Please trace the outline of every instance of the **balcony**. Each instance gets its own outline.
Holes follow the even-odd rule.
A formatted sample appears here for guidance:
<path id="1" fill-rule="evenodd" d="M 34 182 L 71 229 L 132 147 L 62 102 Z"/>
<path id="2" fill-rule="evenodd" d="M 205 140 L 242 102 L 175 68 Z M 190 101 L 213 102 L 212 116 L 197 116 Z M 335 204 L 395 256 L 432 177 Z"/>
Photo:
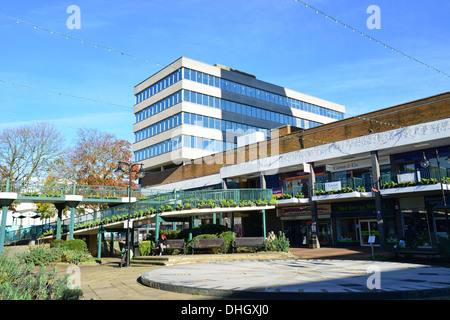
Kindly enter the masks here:
<path id="1" fill-rule="evenodd" d="M 450 169 L 444 168 L 440 168 L 440 173 L 436 167 L 430 168 L 421 168 L 414 170 L 405 171 L 382 174 L 380 178 L 381 190 L 381 194 L 386 196 L 398 194 L 402 194 L 414 192 L 428 192 L 441 190 L 441 185 L 440 180 L 443 183 L 442 188 L 448 192 L 450 189 Z"/>
<path id="2" fill-rule="evenodd" d="M 321 201 L 336 200 L 348 200 L 353 199 L 370 198 L 374 196 L 371 191 L 371 187 L 372 189 L 370 178 L 362 178 L 355 177 L 351 178 L 348 178 L 325 182 L 315 183 L 315 193 L 311 200 L 319 202 Z"/>
<path id="3" fill-rule="evenodd" d="M 308 191 L 307 188 L 300 186 L 291 186 L 293 187 L 282 188 L 282 194 L 281 196 L 277 198 L 277 206 L 300 205 L 309 205 Z"/>

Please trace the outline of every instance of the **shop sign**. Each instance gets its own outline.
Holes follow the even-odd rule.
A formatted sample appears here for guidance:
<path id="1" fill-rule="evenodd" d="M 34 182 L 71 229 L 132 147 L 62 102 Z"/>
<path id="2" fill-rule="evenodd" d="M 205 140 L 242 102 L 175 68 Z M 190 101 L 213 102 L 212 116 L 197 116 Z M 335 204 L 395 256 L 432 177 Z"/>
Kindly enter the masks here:
<path id="1" fill-rule="evenodd" d="M 376 206 L 374 201 L 357 201 L 359 202 L 340 203 L 336 203 L 332 205 L 333 210 L 333 214 L 335 218 L 344 217 L 372 216 L 376 216 Z M 382 205 L 382 209 L 385 216 L 394 214 L 394 208 L 392 199 L 384 199 Z"/>
<path id="2" fill-rule="evenodd" d="M 278 208 L 277 211 L 277 216 L 280 217 L 294 216 L 298 215 L 305 216 L 310 216 L 311 214 L 311 207 L 309 206 L 307 207 L 298 207 Z M 326 204 L 322 205 L 318 205 L 317 208 L 318 214 L 330 214 L 331 212 L 331 205 L 329 204 Z"/>
<path id="3" fill-rule="evenodd" d="M 365 160 L 361 160 L 332 165 L 326 165 L 326 171 L 331 172 L 335 172 L 349 170 L 361 168 L 371 167 L 372 165 L 371 159 L 363 159 Z M 379 157 L 379 163 L 380 165 L 389 164 L 390 160 L 389 156 L 385 156 L 383 157 Z"/>
<path id="4" fill-rule="evenodd" d="M 282 188 L 276 188 L 272 189 L 272 192 L 273 196 L 282 196 Z"/>
<path id="5" fill-rule="evenodd" d="M 311 165 L 308 163 L 303 163 L 304 172 L 309 173 L 311 173 Z"/>
<path id="6" fill-rule="evenodd" d="M 342 189 L 341 185 L 341 181 L 335 181 L 331 182 L 325 183 L 325 191 L 341 190 Z"/>
<path id="7" fill-rule="evenodd" d="M 398 181 L 398 183 L 406 182 L 410 182 L 411 181 L 416 182 L 415 173 L 413 172 L 411 173 L 407 173 L 399 174 L 397 175 Z"/>

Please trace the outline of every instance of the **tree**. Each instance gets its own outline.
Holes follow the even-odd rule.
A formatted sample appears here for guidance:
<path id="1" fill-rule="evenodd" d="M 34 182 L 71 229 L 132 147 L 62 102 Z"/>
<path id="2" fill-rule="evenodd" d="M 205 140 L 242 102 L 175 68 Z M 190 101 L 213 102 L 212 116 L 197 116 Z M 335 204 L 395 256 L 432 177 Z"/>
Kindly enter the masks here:
<path id="1" fill-rule="evenodd" d="M 117 167 L 118 161 L 131 161 L 132 157 L 131 147 L 131 143 L 125 140 L 121 140 L 110 134 L 93 129 L 79 129 L 76 136 L 74 146 L 67 151 L 62 164 L 63 171 L 67 179 L 75 180 L 78 184 L 93 185 L 128 186 L 125 181 L 116 177 L 114 171 Z"/>
<path id="2" fill-rule="evenodd" d="M 1 178 L 8 178 L 12 180 L 21 180 L 27 182 L 33 177 L 40 177 L 50 170 L 55 161 L 61 156 L 61 152 L 63 145 L 63 139 L 52 124 L 45 122 L 41 122 L 35 124 L 13 128 L 6 128 L 0 134 L 0 172 Z"/>

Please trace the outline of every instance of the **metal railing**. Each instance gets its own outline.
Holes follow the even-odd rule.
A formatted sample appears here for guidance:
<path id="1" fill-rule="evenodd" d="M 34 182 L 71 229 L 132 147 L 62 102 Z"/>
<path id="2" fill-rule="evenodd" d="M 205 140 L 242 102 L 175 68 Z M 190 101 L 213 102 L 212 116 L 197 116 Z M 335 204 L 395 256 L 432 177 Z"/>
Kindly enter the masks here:
<path id="1" fill-rule="evenodd" d="M 439 179 L 445 179 L 450 177 L 450 168 L 440 168 L 440 173 L 437 167 L 432 167 L 430 168 L 420 168 L 413 170 L 402 171 L 385 173 L 380 176 L 380 182 L 382 188 L 411 185 L 421 184 L 425 184 L 440 183 Z"/>
<path id="2" fill-rule="evenodd" d="M 8 179 L 0 180 L 0 192 L 10 192 L 17 193 L 19 199 L 24 197 L 43 198 L 47 199 L 64 200 L 65 195 L 83 195 L 85 202 L 96 199 L 109 200 L 120 199 L 123 197 L 128 197 L 129 193 L 128 187 L 107 186 L 84 185 L 73 183 L 58 183 L 42 181 L 12 181 Z M 142 198 L 141 189 L 137 188 L 131 188 L 131 197 Z"/>
<path id="3" fill-rule="evenodd" d="M 89 213 L 74 216 L 74 229 L 96 227 L 102 223 L 109 223 L 121 220 L 129 214 L 136 216 L 136 214 L 159 212 L 161 206 L 165 207 L 168 205 L 175 211 L 176 205 L 190 203 L 193 208 L 199 208 L 202 203 L 209 204 L 212 200 L 216 208 L 220 207 L 224 200 L 228 204 L 233 203 L 238 206 L 243 200 L 255 203 L 259 200 L 264 200 L 268 202 L 272 199 L 272 189 L 239 189 L 217 190 L 181 191 L 175 191 L 160 190 L 144 191 L 145 196 L 135 202 L 131 203 L 131 210 L 129 210 L 129 203 L 124 203 L 117 206 Z M 57 227 L 55 222 L 46 225 L 21 228 L 19 233 L 17 230 L 6 232 L 5 243 L 33 238 L 37 239 L 44 233 L 51 230 L 55 233 Z M 61 220 L 61 225 L 63 229 L 68 230 L 70 223 L 70 218 L 66 218 Z M 84 191 L 94 189 L 84 189 Z"/>
<path id="4" fill-rule="evenodd" d="M 362 177 L 353 177 L 351 178 L 337 179 L 332 181 L 320 182 L 315 183 L 315 187 L 314 188 L 315 192 L 319 191 L 320 192 L 335 191 L 339 192 L 344 191 L 346 192 L 351 191 L 370 191 L 372 186 L 371 179 L 370 177 L 360 178 Z M 330 188 L 331 183 L 334 183 L 333 190 L 331 186 Z M 330 184 L 327 188 L 327 183 L 330 183 Z"/>

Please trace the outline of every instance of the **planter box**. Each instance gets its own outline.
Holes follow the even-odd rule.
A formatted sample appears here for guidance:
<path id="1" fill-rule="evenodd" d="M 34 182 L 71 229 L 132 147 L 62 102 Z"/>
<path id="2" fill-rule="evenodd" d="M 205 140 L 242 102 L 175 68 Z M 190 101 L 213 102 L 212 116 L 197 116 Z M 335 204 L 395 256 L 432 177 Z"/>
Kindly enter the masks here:
<path id="1" fill-rule="evenodd" d="M 362 198 L 372 198 L 373 196 L 372 192 L 359 192 L 353 191 L 355 192 L 341 193 L 328 195 L 314 196 L 312 198 L 313 201 L 322 201 L 331 200 L 341 199 Z"/>
<path id="2" fill-rule="evenodd" d="M 440 191 L 441 189 L 441 183 L 436 183 L 438 184 L 419 185 L 407 187 L 402 187 L 392 188 L 382 189 L 381 191 L 381 195 L 389 195 L 403 193 L 425 192 L 428 191 Z M 443 189 L 448 191 L 450 190 L 450 186 L 447 184 L 443 184 Z"/>
<path id="3" fill-rule="evenodd" d="M 304 204 L 309 204 L 309 199 L 307 198 L 291 198 L 289 199 L 284 199 L 278 200 L 276 201 L 277 205 L 282 206 L 287 205 Z"/>

